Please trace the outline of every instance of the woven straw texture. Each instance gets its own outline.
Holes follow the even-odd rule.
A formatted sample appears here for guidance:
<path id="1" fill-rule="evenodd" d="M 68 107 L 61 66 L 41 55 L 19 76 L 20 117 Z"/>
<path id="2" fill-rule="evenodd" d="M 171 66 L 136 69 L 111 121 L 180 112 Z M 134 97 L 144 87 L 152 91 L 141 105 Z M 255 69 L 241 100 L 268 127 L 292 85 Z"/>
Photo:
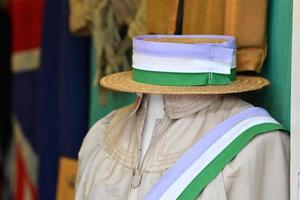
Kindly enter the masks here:
<path id="1" fill-rule="evenodd" d="M 237 76 L 237 80 L 233 82 L 233 83 L 229 85 L 201 86 L 161 86 L 157 85 L 145 84 L 137 82 L 132 79 L 132 71 L 125 71 L 127 72 L 122 72 L 109 75 L 101 79 L 100 83 L 102 87 L 112 90 L 116 91 L 132 93 L 137 93 L 160 94 L 223 94 L 238 93 L 250 91 L 257 90 L 269 85 L 269 81 L 261 77 L 253 76 Z"/>

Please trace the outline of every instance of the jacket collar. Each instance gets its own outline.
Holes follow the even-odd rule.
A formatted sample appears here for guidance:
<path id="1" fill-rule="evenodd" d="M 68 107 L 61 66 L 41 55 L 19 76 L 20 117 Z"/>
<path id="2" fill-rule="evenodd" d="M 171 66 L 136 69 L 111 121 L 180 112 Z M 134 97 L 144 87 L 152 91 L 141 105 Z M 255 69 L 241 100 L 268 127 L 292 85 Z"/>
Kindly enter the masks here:
<path id="1" fill-rule="evenodd" d="M 163 95 L 165 110 L 170 119 L 178 119 L 183 118 L 201 111 L 209 106 L 217 100 L 221 98 L 221 95 Z M 130 116 L 134 115 L 137 112 L 144 109 L 147 109 L 148 98 L 148 94 L 138 94 L 137 97 L 135 107 L 132 112 Z"/>
<path id="2" fill-rule="evenodd" d="M 137 96 L 136 103 L 126 107 L 119 109 L 111 120 L 107 130 L 106 141 L 105 143 L 107 150 L 112 157 L 117 160 L 123 165 L 129 168 L 137 168 L 138 159 L 139 143 L 140 143 L 147 109 L 148 101 L 148 95 L 143 95 L 141 96 Z M 163 95 L 164 100 L 166 116 L 163 120 L 163 123 L 170 123 L 172 119 L 178 119 L 186 117 L 204 110 L 209 106 L 222 97 L 219 95 L 182 95 L 184 96 L 176 95 Z M 163 127 L 168 127 L 168 125 L 164 125 Z M 164 131 L 161 131 L 162 134 Z"/>

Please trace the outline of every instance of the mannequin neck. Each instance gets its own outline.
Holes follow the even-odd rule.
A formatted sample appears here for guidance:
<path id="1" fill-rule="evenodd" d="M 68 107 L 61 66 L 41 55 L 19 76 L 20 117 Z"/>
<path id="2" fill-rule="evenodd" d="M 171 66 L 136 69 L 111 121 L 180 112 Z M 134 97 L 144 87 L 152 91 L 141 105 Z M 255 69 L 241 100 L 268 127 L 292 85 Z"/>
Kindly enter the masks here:
<path id="1" fill-rule="evenodd" d="M 164 116 L 165 111 L 164 110 L 164 104 L 163 95 L 150 94 L 149 97 L 148 102 L 148 106 L 146 120 L 150 118 L 162 119 Z"/>
<path id="2" fill-rule="evenodd" d="M 165 114 L 164 105 L 163 95 L 159 95 L 151 94 L 148 97 L 148 107 L 144 125 L 142 137 L 141 146 L 140 163 L 142 162 L 149 147 L 152 138 L 153 132 L 156 122 L 157 119 L 163 119 Z"/>

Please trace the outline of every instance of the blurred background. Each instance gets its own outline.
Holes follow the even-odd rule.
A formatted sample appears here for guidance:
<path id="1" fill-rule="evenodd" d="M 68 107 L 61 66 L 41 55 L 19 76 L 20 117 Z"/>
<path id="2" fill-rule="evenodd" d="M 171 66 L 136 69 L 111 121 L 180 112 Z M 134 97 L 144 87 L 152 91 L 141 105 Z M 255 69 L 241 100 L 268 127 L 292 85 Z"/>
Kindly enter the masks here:
<path id="1" fill-rule="evenodd" d="M 130 69 L 131 57 L 131 38 L 136 35 L 149 34 L 227 34 L 223 16 L 216 16 L 220 9 L 226 14 L 227 4 L 238 5 L 239 0 L 215 1 L 207 0 L 54 0 L 0 0 L 0 151 L 0 199 L 31 200 L 73 199 L 76 175 L 76 159 L 82 140 L 91 126 L 102 117 L 114 109 L 129 104 L 135 100 L 135 94 L 115 93 L 107 91 L 99 87 L 99 79 L 108 74 Z M 267 108 L 274 117 L 288 128 L 290 127 L 290 97 L 292 17 L 292 0 L 271 0 L 264 12 L 266 16 L 265 30 L 267 38 L 267 46 L 263 35 L 263 49 L 267 47 L 267 58 L 262 69 L 254 70 L 270 80 L 271 86 L 260 91 L 240 95 L 245 99 L 256 105 Z M 241 11 L 252 4 L 266 5 L 267 0 L 243 0 L 246 4 L 241 6 Z M 251 44 L 240 49 L 261 48 Z M 221 23 L 216 27 L 211 28 L 212 21 Z M 199 12 L 191 7 L 202 9 L 210 12 Z M 196 20 L 187 20 L 188 16 L 196 16 Z M 249 20 L 237 17 L 233 20 Z M 197 27 L 197 19 L 201 26 Z"/>

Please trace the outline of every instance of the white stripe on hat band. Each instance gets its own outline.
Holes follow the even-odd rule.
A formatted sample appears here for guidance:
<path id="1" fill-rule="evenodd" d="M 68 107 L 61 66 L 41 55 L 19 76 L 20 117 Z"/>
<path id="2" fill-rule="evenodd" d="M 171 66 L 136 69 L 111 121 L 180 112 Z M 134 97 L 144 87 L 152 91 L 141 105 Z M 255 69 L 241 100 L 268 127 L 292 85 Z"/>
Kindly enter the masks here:
<path id="1" fill-rule="evenodd" d="M 212 73 L 229 74 L 231 73 L 231 69 L 236 67 L 236 62 L 235 55 L 233 56 L 233 60 L 231 63 L 227 62 L 222 62 L 206 60 L 201 59 L 185 58 L 164 57 L 142 54 L 138 53 L 134 53 L 132 57 L 133 63 L 133 68 L 141 70 L 149 71 L 166 72 L 191 73 Z"/>
<path id="2" fill-rule="evenodd" d="M 159 199 L 162 200 L 176 199 L 188 185 L 207 165 L 219 154 L 229 145 L 242 133 L 251 127 L 259 124 L 266 123 L 279 123 L 271 117 L 261 116 L 259 117 L 253 117 L 245 120 L 241 122 L 235 126 L 227 132 L 218 140 L 214 144 L 208 148 L 206 152 L 187 169 L 168 189 Z"/>

